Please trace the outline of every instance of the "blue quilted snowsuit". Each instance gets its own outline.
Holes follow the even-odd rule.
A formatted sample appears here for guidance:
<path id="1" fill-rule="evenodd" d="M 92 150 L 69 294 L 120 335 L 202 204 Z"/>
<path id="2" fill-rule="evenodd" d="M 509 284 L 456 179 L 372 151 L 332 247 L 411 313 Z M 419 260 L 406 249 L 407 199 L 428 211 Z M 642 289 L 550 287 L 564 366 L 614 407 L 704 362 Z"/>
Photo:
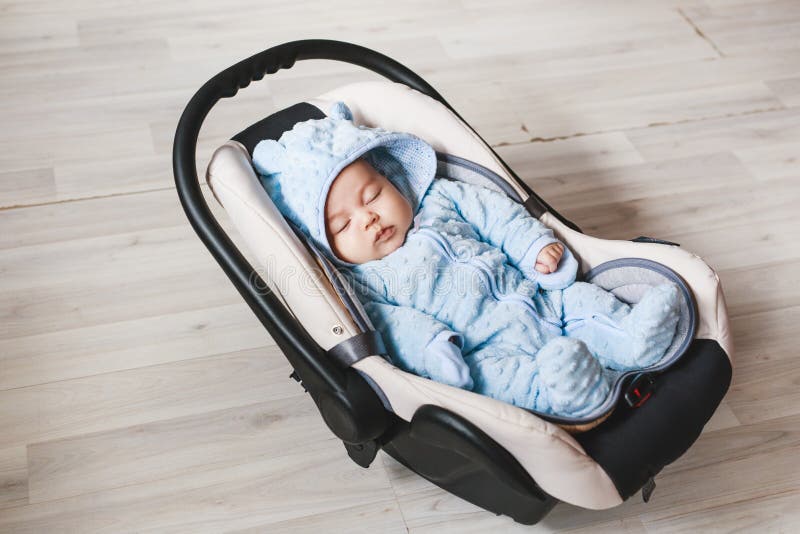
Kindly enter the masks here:
<path id="1" fill-rule="evenodd" d="M 436 156 L 431 146 L 413 135 L 354 125 L 349 108 L 337 102 L 326 118 L 298 123 L 278 140 L 264 140 L 254 149 L 253 162 L 266 190 L 282 213 L 299 227 L 336 265 L 350 282 L 397 365 L 410 372 L 540 412 L 577 417 L 591 413 L 607 399 L 611 383 L 601 367 L 624 370 L 647 366 L 660 358 L 671 342 L 677 322 L 677 287 L 671 284 L 651 288 L 637 305 L 631 308 L 604 290 L 590 284 L 575 281 L 578 263 L 566 247 L 556 272 L 545 275 L 534 269 L 537 256 L 544 246 L 557 242 L 553 232 L 505 194 L 476 185 L 436 178 Z M 332 251 L 325 232 L 324 207 L 330 185 L 344 167 L 362 156 L 407 198 L 416 216 L 403 245 L 383 258 L 357 265 L 342 261 Z"/>

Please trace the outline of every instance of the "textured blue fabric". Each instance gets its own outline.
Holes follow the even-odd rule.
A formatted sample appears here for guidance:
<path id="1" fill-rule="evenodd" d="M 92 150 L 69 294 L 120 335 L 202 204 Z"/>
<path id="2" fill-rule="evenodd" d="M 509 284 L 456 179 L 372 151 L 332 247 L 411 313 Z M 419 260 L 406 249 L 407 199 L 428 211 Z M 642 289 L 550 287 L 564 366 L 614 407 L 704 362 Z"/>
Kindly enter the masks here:
<path id="1" fill-rule="evenodd" d="M 398 366 L 416 374 L 537 411 L 562 416 L 581 417 L 594 411 L 609 397 L 610 381 L 602 366 L 618 370 L 638 369 L 655 363 L 670 345 L 678 319 L 678 289 L 673 283 L 651 288 L 638 305 L 631 307 L 597 286 L 575 281 L 578 265 L 568 248 L 555 273 L 543 274 L 534 269 L 536 255 L 545 245 L 558 242 L 552 231 L 506 195 L 477 185 L 436 178 L 424 197 L 403 245 L 388 256 L 343 270 Z M 463 366 L 442 361 L 442 339 L 458 332 Z M 464 377 L 464 369 L 469 369 L 470 381 Z"/>
<path id="2" fill-rule="evenodd" d="M 351 112 L 343 102 L 337 102 L 332 105 L 326 118 L 299 122 L 276 141 L 271 139 L 261 140 L 254 149 L 252 161 L 264 187 L 280 211 L 303 231 L 329 258 L 340 266 L 353 266 L 334 255 L 326 236 L 324 220 L 324 208 L 330 185 L 342 169 L 360 157 L 368 161 L 375 169 L 388 178 L 409 201 L 414 211 L 433 179 L 436 169 L 436 156 L 432 147 L 420 139 L 408 133 L 391 132 L 380 128 L 371 128 L 353 123 Z"/>
<path id="3" fill-rule="evenodd" d="M 556 272 L 544 275 L 534 269 L 537 254 L 547 245 L 558 242 L 552 231 L 504 194 L 476 185 L 434 178 L 436 166 L 435 152 L 427 143 L 411 135 L 353 125 L 350 110 L 342 103 L 335 103 L 326 119 L 300 122 L 278 140 L 263 140 L 254 150 L 253 161 L 267 191 L 279 210 L 335 262 L 350 283 L 397 364 L 407 371 L 540 412 L 577 417 L 591 413 L 607 399 L 611 387 L 602 366 L 620 370 L 640 368 L 658 361 L 670 343 L 678 320 L 676 287 L 670 284 L 651 289 L 633 309 L 596 286 L 575 281 L 578 263 L 567 247 Z M 324 205 L 331 183 L 345 166 L 362 156 L 391 181 L 410 202 L 416 216 L 402 247 L 383 258 L 358 265 L 345 262 L 334 256 L 324 230 Z"/>

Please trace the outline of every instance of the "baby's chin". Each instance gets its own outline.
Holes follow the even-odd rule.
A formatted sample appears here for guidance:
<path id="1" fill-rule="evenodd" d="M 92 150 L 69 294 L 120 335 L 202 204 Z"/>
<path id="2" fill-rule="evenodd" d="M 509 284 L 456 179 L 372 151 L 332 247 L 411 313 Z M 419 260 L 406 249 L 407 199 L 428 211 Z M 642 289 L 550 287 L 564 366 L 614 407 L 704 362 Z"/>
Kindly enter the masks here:
<path id="1" fill-rule="evenodd" d="M 396 250 L 400 248 L 401 243 L 398 240 L 398 243 L 391 243 L 387 242 L 383 248 L 378 252 L 379 258 L 375 259 L 381 259 L 396 251 Z"/>

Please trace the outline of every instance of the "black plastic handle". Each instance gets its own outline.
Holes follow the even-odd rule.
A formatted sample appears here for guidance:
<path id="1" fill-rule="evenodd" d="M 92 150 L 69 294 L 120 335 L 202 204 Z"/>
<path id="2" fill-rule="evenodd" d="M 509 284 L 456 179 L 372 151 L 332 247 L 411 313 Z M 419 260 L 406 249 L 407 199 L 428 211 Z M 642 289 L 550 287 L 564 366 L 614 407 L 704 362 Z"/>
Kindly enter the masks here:
<path id="1" fill-rule="evenodd" d="M 239 89 L 246 87 L 250 82 L 262 79 L 265 74 L 273 74 L 279 70 L 291 68 L 298 60 L 325 59 L 345 62 L 360 66 L 373 71 L 395 82 L 403 83 L 448 105 L 436 90 L 415 73 L 400 63 L 387 56 L 362 46 L 340 41 L 315 39 L 294 41 L 279 45 L 254 55 L 221 72 L 216 86 L 224 91 L 220 96 L 233 97 Z"/>
<path id="2" fill-rule="evenodd" d="M 194 229 L 258 318 L 278 344 L 308 386 L 318 391 L 344 388 L 348 382 L 341 370 L 325 356 L 324 352 L 285 308 L 246 260 L 219 225 L 206 203 L 199 183 L 196 165 L 196 148 L 201 126 L 209 112 L 220 99 L 235 96 L 238 91 L 267 74 L 290 68 L 299 60 L 314 59 L 331 59 L 350 63 L 367 68 L 393 81 L 403 83 L 426 94 L 450 107 L 432 87 L 412 71 L 388 57 L 361 46 L 343 42 L 327 40 L 302 40 L 279 45 L 252 56 L 222 71 L 205 83 L 189 101 L 180 119 L 175 135 L 173 147 L 173 169 L 177 191 L 184 210 Z"/>

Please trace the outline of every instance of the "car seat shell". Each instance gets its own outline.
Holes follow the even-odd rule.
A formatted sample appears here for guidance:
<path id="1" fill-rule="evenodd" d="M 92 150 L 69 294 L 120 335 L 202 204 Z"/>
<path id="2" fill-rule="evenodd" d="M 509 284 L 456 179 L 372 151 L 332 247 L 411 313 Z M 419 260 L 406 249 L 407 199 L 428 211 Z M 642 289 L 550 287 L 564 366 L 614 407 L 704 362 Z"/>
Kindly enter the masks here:
<path id="1" fill-rule="evenodd" d="M 408 422 L 419 408 L 427 404 L 441 406 L 472 421 L 511 453 L 546 492 L 561 500 L 588 508 L 607 508 L 619 504 L 622 499 L 608 476 L 571 435 L 560 427 L 515 406 L 467 391 L 437 383 L 400 370 L 376 354 L 357 362 L 354 367 L 375 382 L 386 397 L 393 412 Z M 252 169 L 247 149 L 238 141 L 228 141 L 214 154 L 207 171 L 208 182 L 261 266 L 270 265 L 282 272 L 298 272 L 303 277 L 266 276 L 292 312 L 300 318 L 312 337 L 326 350 L 360 332 L 319 265 L 271 202 Z M 324 112 L 336 100 L 344 101 L 353 112 L 355 123 L 408 131 L 432 143 L 435 149 L 480 163 L 508 180 L 521 195 L 525 195 L 496 160 L 458 119 L 439 103 L 401 84 L 377 81 L 346 85 L 308 102 Z M 716 274 L 697 256 L 678 247 L 660 244 L 602 240 L 574 231 L 549 213 L 541 218 L 580 257 L 582 270 L 587 271 L 609 260 L 630 257 L 647 258 L 672 268 L 683 276 L 694 292 L 701 310 L 697 337 L 716 338 L 721 346 L 731 348 L 723 297 Z M 417 124 L 407 118 L 424 115 L 426 120 Z M 284 287 L 278 287 L 278 278 L 285 281 Z"/>
<path id="2" fill-rule="evenodd" d="M 539 520 L 554 504 L 547 495 L 585 508 L 602 509 L 619 504 L 659 470 L 684 452 L 693 442 L 728 388 L 733 346 L 719 277 L 699 257 L 671 244 L 604 240 L 587 236 L 535 195 L 435 90 L 403 66 L 366 48 L 336 41 L 311 40 L 282 44 L 230 67 L 205 84 L 190 101 L 176 131 L 173 159 L 178 193 L 192 225 L 298 372 L 331 429 L 344 441 L 349 453 L 367 442 L 384 449 L 405 464 L 441 486 L 488 509 L 505 513 L 526 524 Z M 315 355 L 361 333 L 363 326 L 356 321 L 330 280 L 325 268 L 291 229 L 260 186 L 251 165 L 247 147 L 238 141 L 228 141 L 215 152 L 208 166 L 207 181 L 245 243 L 236 248 L 209 213 L 198 187 L 194 157 L 198 133 L 206 113 L 219 98 L 229 97 L 264 74 L 291 67 L 296 59 L 338 59 L 367 67 L 394 81 L 351 84 L 336 89 L 306 103 L 323 112 L 331 101 L 340 100 L 349 105 L 357 122 L 415 133 L 440 151 L 469 159 L 500 175 L 524 200 L 524 204 L 576 252 L 584 272 L 610 260 L 642 256 L 678 271 L 696 296 L 699 322 L 691 358 L 672 374 L 688 373 L 702 386 L 704 380 L 714 382 L 697 415 L 676 444 L 655 458 L 642 458 L 627 477 L 618 474 L 627 468 L 624 455 L 609 459 L 600 452 L 614 438 L 627 438 L 637 431 L 625 422 L 649 418 L 652 428 L 663 427 L 647 404 L 638 411 L 617 410 L 606 433 L 604 425 L 577 437 L 554 424 L 516 406 L 428 380 L 400 370 L 377 354 L 366 357 L 340 372 L 333 363 Z M 486 477 L 522 469 L 531 477 L 530 499 L 517 502 L 509 508 L 484 495 L 465 490 L 456 474 L 429 471 L 416 459 L 435 449 L 435 434 L 415 454 L 408 442 L 416 429 L 456 428 L 458 423 L 473 430 L 453 433 L 455 441 L 476 439 L 514 457 L 507 465 L 488 469 Z M 516 476 L 508 488 L 508 495 L 517 495 L 524 476 Z M 380 403 L 357 379 L 357 375 L 381 393 Z M 667 413 L 671 401 L 665 392 L 659 409 Z M 281 272 L 294 269 L 295 279 L 281 279 Z M 681 410 L 691 406 L 692 398 L 684 396 Z M 707 374 L 697 373 L 699 362 L 710 369 Z M 417 437 L 424 442 L 427 431 L 417 430 Z M 241 254 L 245 251 L 255 260 L 247 262 Z M 680 411 L 665 416 L 673 422 Z M 379 413 L 381 404 L 391 416 Z"/>

